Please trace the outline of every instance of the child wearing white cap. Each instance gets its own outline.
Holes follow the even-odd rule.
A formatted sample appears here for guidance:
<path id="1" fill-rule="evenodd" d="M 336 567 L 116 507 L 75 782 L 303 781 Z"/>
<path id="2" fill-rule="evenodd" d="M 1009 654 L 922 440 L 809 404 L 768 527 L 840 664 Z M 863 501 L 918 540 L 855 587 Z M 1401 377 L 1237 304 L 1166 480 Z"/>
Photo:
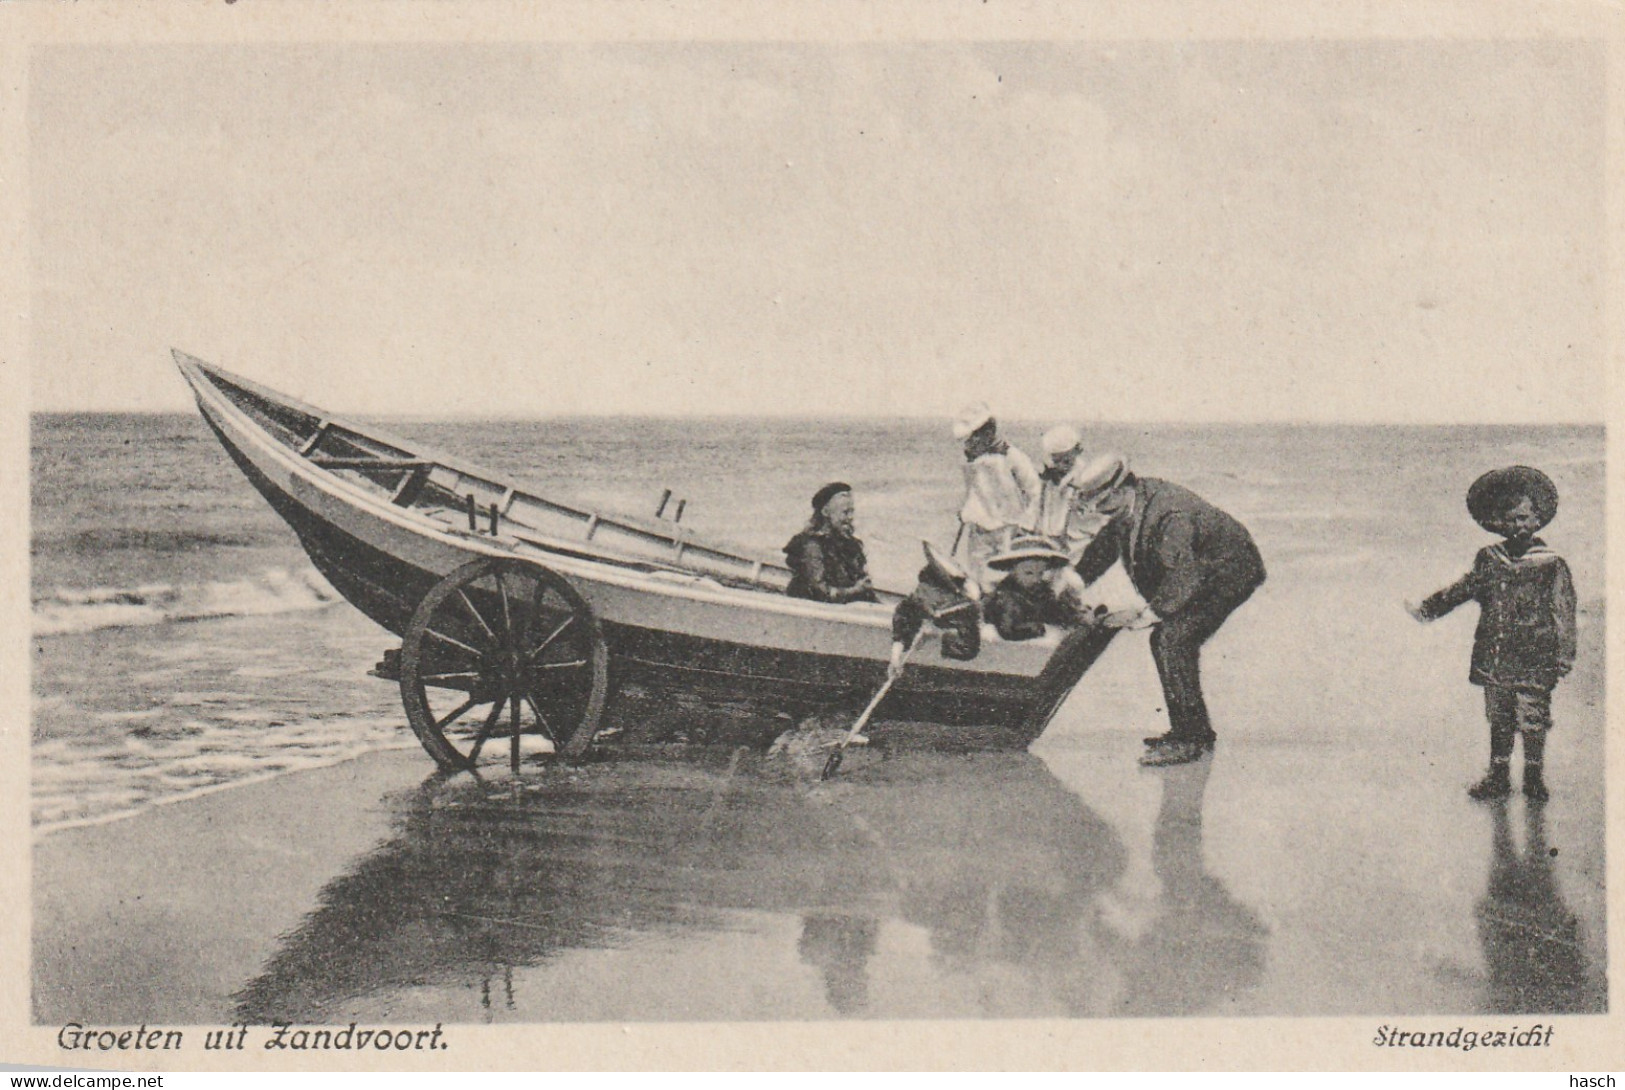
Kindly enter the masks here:
<path id="1" fill-rule="evenodd" d="M 1042 439 L 1043 458 L 1039 469 L 1042 489 L 1037 531 L 1050 539 L 1076 563 L 1099 528 L 1101 520 L 1080 509 L 1076 503 L 1078 463 L 1083 441 L 1079 432 L 1071 426 L 1059 425 L 1046 432 Z"/>
<path id="2" fill-rule="evenodd" d="M 966 495 L 959 514 L 965 532 L 967 568 L 983 587 L 990 587 L 999 577 L 987 568 L 987 560 L 1005 548 L 1018 532 L 1032 532 L 1037 524 L 1043 485 L 1030 459 L 998 435 L 997 424 L 988 405 L 981 403 L 963 409 L 954 422 L 953 436 L 964 444 Z"/>

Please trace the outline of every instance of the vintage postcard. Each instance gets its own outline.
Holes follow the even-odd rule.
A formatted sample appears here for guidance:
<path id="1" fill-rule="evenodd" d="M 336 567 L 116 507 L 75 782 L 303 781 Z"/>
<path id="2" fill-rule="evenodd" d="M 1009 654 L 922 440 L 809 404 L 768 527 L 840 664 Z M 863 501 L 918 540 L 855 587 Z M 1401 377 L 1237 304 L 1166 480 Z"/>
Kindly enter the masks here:
<path id="1" fill-rule="evenodd" d="M 1618 511 L 1620 27 L 1612 4 L 1157 6 L 1015 4 L 343 5 L 225 1 L 0 9 L 5 34 L 6 486 L 6 936 L 1 1061 L 112 1070 L 891 1068 L 1619 1070 L 1622 744 L 1609 725 L 1610 510 Z"/>

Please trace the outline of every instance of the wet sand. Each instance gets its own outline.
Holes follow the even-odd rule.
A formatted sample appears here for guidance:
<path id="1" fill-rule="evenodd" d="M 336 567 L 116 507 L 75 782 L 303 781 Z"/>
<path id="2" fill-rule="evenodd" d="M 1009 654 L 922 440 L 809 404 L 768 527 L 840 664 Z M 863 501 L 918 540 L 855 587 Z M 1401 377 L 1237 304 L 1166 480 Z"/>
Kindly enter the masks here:
<path id="1" fill-rule="evenodd" d="M 1213 643 L 1207 666 L 1221 743 L 1211 760 L 1165 771 L 1136 768 L 1140 735 L 1161 729 L 1154 678 L 1141 635 L 1114 645 L 1031 754 L 852 753 L 833 782 L 818 786 L 753 753 L 660 747 L 572 769 L 527 770 L 519 779 L 439 778 L 416 750 L 381 754 L 158 807 L 135 818 L 41 836 L 34 849 L 34 1015 L 36 1022 L 485 1022 L 1218 1015 L 1398 1015 L 1601 1011 L 1606 1006 L 1600 614 L 1588 619 L 1580 672 L 1557 692 L 1548 805 L 1471 803 L 1463 790 L 1481 770 L 1486 744 L 1477 691 L 1465 683 L 1462 632 L 1392 625 L 1393 643 L 1364 649 L 1358 673 L 1337 669 L 1337 625 L 1364 632 L 1395 603 L 1330 594 L 1325 602 L 1259 598 Z M 1259 638 L 1309 608 L 1324 620 L 1299 654 L 1258 655 Z"/>
<path id="2" fill-rule="evenodd" d="M 36 1022 L 229 1022 L 232 996 L 276 950 L 279 939 L 316 905 L 321 888 L 388 837 L 393 817 L 384 801 L 392 793 L 422 780 L 426 768 L 421 752 L 397 751 L 208 794 L 153 808 L 137 817 L 59 831 L 36 840 L 34 851 L 34 1013 Z"/>

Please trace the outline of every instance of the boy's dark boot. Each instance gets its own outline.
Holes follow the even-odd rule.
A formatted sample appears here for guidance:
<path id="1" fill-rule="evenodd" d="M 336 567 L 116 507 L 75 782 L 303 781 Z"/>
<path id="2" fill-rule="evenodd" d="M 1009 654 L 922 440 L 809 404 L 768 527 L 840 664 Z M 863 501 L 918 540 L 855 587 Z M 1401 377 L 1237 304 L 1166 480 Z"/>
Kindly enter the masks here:
<path id="1" fill-rule="evenodd" d="M 1543 802 L 1549 799 L 1550 793 L 1544 781 L 1541 764 L 1525 761 L 1522 788 L 1523 794 L 1532 802 Z"/>
<path id="2" fill-rule="evenodd" d="M 1485 800 L 1503 798 L 1509 795 L 1511 790 L 1509 764 L 1509 758 L 1492 757 L 1489 771 L 1480 781 L 1469 788 L 1468 794 L 1475 800 Z"/>
<path id="3" fill-rule="evenodd" d="M 1544 781 L 1543 770 L 1544 734 L 1527 732 L 1523 734 L 1524 762 L 1522 790 L 1526 798 L 1533 802 L 1544 802 L 1550 797 L 1550 793 Z"/>

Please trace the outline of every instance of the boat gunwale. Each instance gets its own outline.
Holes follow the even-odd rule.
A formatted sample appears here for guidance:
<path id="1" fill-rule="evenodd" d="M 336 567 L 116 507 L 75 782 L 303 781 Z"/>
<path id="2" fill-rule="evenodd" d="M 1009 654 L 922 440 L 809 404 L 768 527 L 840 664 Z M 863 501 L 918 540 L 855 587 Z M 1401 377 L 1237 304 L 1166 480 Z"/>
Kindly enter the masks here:
<path id="1" fill-rule="evenodd" d="M 401 449 L 414 460 L 429 463 L 584 521 L 612 524 L 676 547 L 704 549 L 721 557 L 788 573 L 788 567 L 768 554 L 736 543 L 690 534 L 683 529 L 666 530 L 653 520 L 618 512 L 601 512 L 554 499 L 535 489 L 521 477 L 502 473 L 432 445 L 412 441 L 383 428 L 332 413 L 178 349 L 170 349 L 181 372 L 200 372 L 215 395 L 241 415 L 276 446 L 286 448 L 213 382 L 215 376 L 275 405 L 285 406 L 309 416 L 325 427 L 338 427 L 359 437 Z M 550 551 L 555 541 L 559 549 L 594 552 L 593 542 L 560 539 L 526 526 L 526 533 L 540 539 L 533 544 Z M 347 485 L 351 484 L 309 455 L 287 448 L 301 462 Z M 661 564 L 656 558 L 626 554 L 628 561 Z M 605 563 L 615 563 L 613 549 L 598 549 L 607 556 Z M 901 599 L 905 593 L 885 588 L 881 593 Z M 675 571 L 686 571 L 679 562 L 666 565 Z M 387 460 L 380 458 L 379 469 L 391 468 Z M 779 592 L 763 587 L 768 594 Z M 197 382 L 188 381 L 196 391 Z"/>
<path id="2" fill-rule="evenodd" d="M 767 588 L 730 587 L 702 575 L 673 567 L 665 571 L 692 579 L 692 584 L 662 580 L 663 571 L 637 572 L 608 559 L 598 560 L 550 551 L 539 538 L 504 544 L 502 539 L 466 532 L 418 510 L 399 507 L 310 460 L 277 439 L 208 378 L 216 371 L 229 383 L 237 384 L 237 375 L 178 350 L 172 350 L 182 371 L 200 399 L 234 422 L 237 430 L 256 442 L 267 457 L 320 491 L 404 531 L 441 540 L 457 548 L 487 556 L 524 559 L 553 566 L 563 573 L 625 589 L 659 596 L 851 626 L 890 630 L 892 610 L 887 605 L 864 603 L 833 604 L 795 598 Z M 241 385 L 251 392 L 328 422 L 350 427 L 346 420 L 245 379 Z M 392 436 L 357 429 L 359 434 L 393 444 Z M 493 475 L 479 478 L 494 485 L 503 478 Z M 455 464 L 440 462 L 456 472 L 465 472 Z M 200 384 L 190 372 L 196 371 L 206 380 Z M 573 548 L 580 543 L 560 542 L 561 547 Z M 635 562 L 656 563 L 642 558 L 629 558 Z M 526 546 L 543 555 L 531 555 Z M 1028 676 L 1018 672 L 1002 676 Z M 1034 641 L 1034 651 L 1044 646 Z"/>

